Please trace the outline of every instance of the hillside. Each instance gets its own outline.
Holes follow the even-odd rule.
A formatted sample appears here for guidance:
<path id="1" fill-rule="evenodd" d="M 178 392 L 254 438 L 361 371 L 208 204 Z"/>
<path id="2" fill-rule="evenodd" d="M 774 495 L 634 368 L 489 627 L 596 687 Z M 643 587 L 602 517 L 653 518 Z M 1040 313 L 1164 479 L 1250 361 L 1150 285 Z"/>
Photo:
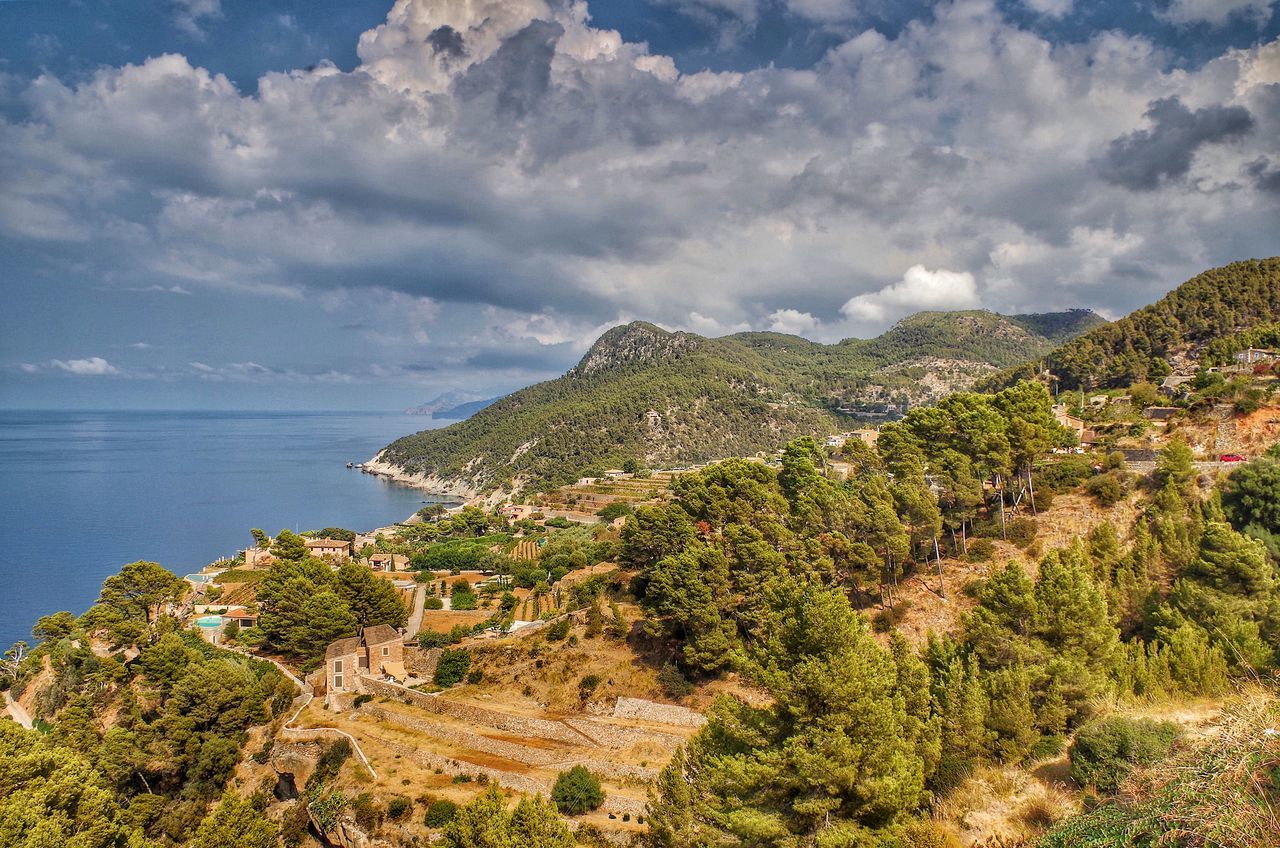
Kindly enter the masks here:
<path id="1" fill-rule="evenodd" d="M 371 471 L 400 475 L 443 490 L 474 492 L 515 485 L 540 488 L 571 482 L 587 470 L 618 466 L 629 458 L 657 467 L 772 450 L 794 435 L 831 433 L 858 420 L 892 417 L 910 407 L 969 386 L 981 376 L 1049 352 L 1059 338 L 1081 332 L 1102 320 L 1088 310 L 1008 317 L 982 311 L 916 314 L 876 338 L 823 345 L 796 336 L 758 332 L 712 339 L 637 322 L 607 331 L 566 375 L 507 395 L 458 425 L 407 436 L 386 447 L 369 466 Z"/>
<path id="2" fill-rule="evenodd" d="M 1200 347 L 1264 323 L 1280 321 L 1280 256 L 1267 259 L 1242 261 L 1207 271 L 1183 283 L 1160 300 L 1113 323 L 1098 326 L 1064 344 L 1041 362 L 1029 363 L 994 378 L 987 387 L 992 389 L 1029 376 L 1043 367 L 1058 378 L 1061 388 L 1118 386 L 1164 376 L 1173 368 L 1190 364 Z"/>

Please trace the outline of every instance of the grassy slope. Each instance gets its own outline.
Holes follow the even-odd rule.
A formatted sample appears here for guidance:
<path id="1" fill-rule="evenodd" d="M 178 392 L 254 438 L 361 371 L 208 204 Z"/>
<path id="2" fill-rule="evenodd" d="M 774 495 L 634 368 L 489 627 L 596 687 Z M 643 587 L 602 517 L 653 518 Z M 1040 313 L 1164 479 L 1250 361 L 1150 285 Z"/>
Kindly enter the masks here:
<path id="1" fill-rule="evenodd" d="M 480 490 L 508 484 L 518 476 L 534 489 L 566 483 L 590 466 L 615 466 L 632 456 L 656 465 L 691 462 L 769 450 L 799 434 L 833 432 L 840 423 L 831 411 L 868 388 L 899 392 L 918 402 L 918 374 L 894 371 L 904 364 L 920 365 L 931 359 L 957 360 L 970 378 L 1048 352 L 1062 335 L 1082 331 L 1101 319 L 1085 311 L 1009 319 L 985 311 L 921 314 L 906 319 L 878 338 L 823 345 L 795 336 L 772 333 L 746 333 L 715 339 L 667 331 L 641 322 L 612 329 L 595 344 L 577 367 L 563 377 L 514 392 L 459 424 L 406 437 L 387 447 L 382 458 L 413 473 L 434 473 L 442 478 L 470 480 Z"/>

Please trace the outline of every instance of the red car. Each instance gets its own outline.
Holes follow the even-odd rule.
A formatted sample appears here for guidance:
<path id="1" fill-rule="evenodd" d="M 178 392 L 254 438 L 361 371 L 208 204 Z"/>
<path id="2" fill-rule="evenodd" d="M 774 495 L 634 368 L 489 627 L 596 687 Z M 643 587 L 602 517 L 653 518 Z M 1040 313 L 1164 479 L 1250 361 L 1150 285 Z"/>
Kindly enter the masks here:
<path id="1" fill-rule="evenodd" d="M 1247 461 L 1244 456 L 1237 454 L 1224 454 L 1220 456 L 1220 462 L 1225 463 L 1237 463 Z"/>

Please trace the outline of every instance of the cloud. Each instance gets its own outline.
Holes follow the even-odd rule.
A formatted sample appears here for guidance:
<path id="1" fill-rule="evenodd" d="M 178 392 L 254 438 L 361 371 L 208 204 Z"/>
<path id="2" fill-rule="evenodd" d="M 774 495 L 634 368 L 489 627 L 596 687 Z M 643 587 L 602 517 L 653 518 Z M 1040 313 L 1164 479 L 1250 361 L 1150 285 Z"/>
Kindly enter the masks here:
<path id="1" fill-rule="evenodd" d="M 774 332 L 804 336 L 812 336 L 818 329 L 820 322 L 813 315 L 790 308 L 776 310 L 767 316 L 769 330 Z"/>
<path id="2" fill-rule="evenodd" d="M 510 345 L 519 361 L 547 368 L 612 323 L 634 317 L 709 334 L 775 326 L 825 337 L 847 330 L 871 334 L 917 308 L 1083 306 L 1123 314 L 1211 264 L 1276 252 L 1275 138 L 1280 131 L 1280 41 L 1226 52 L 1195 67 L 1177 62 L 1149 39 L 1112 30 L 1054 42 L 982 0 L 944 4 L 890 35 L 854 26 L 812 67 L 681 72 L 670 58 L 591 23 L 587 4 L 538 0 L 400 0 L 358 43 L 359 65 L 264 74 L 251 93 L 173 53 L 66 81 L 47 74 L 30 82 L 0 124 L 0 231 L 55 276 L 73 266 L 86 287 L 290 298 L 289 307 L 359 328 L 359 345 L 323 353 L 380 360 L 379 380 L 400 379 L 421 361 L 498 362 L 490 352 Z M 791 18 L 832 21 L 862 13 L 868 4 L 795 1 L 783 10 Z M 240 355 L 239 379 L 313 379 L 299 366 L 255 372 L 251 364 L 289 362 L 255 350 Z M 743 20 L 781 8 L 771 0 L 718 0 L 706 7 Z M 344 360 L 333 371 L 372 376 Z M 208 366 L 231 380 L 231 366 Z"/>
<path id="3" fill-rule="evenodd" d="M 1174 0 L 1163 15 L 1169 20 L 1181 24 L 1207 23 L 1217 27 L 1223 26 L 1233 17 L 1250 20 L 1260 28 L 1270 20 L 1273 10 L 1274 0 Z"/>
<path id="4" fill-rule="evenodd" d="M 152 284 L 152 285 L 141 287 L 125 287 L 118 290 L 122 291 L 140 293 L 161 293 L 174 294 L 186 296 L 191 296 L 192 292 L 185 288 L 179 285 L 168 285 Z"/>
<path id="5" fill-rule="evenodd" d="M 173 10 L 173 21 L 176 27 L 190 35 L 200 38 L 206 36 L 202 25 L 204 21 L 212 21 L 221 20 L 224 16 L 221 7 L 220 0 L 170 0 Z"/>
<path id="6" fill-rule="evenodd" d="M 65 372 L 81 376 L 94 376 L 117 375 L 121 373 L 117 368 L 101 357 L 94 356 L 86 359 L 59 360 L 55 359 L 51 361 L 50 365 Z"/>
<path id="7" fill-rule="evenodd" d="M 874 292 L 858 295 L 845 302 L 840 311 L 847 318 L 853 321 L 877 325 L 923 310 L 949 310 L 973 308 L 980 304 L 975 277 L 969 272 L 957 272 L 941 269 L 932 271 L 919 264 L 908 269 L 900 280 Z"/>
<path id="8" fill-rule="evenodd" d="M 139 350 L 147 350 L 153 347 L 150 343 L 139 341 L 140 342 L 135 342 L 128 345 L 129 348 Z"/>
<path id="9" fill-rule="evenodd" d="M 1073 10 L 1074 0 L 1023 0 L 1024 5 L 1036 13 L 1052 18 L 1063 18 Z"/>
<path id="10" fill-rule="evenodd" d="M 1180 179 L 1190 171 L 1195 153 L 1201 146 L 1235 139 L 1252 131 L 1256 124 L 1249 110 L 1242 106 L 1208 106 L 1192 111 L 1176 96 L 1151 102 L 1145 114 L 1153 127 L 1127 134 L 1112 141 L 1099 165 L 1100 171 L 1107 180 L 1134 190 L 1154 190 L 1166 179 Z"/>

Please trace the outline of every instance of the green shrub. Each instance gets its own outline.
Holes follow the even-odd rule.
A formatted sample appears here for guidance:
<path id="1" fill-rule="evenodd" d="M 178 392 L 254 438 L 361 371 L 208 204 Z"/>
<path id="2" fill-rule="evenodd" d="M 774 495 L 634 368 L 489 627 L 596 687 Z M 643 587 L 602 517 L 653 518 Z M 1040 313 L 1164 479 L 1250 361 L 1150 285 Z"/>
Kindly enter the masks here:
<path id="1" fill-rule="evenodd" d="M 438 610 L 443 609 L 443 599 L 433 596 L 425 599 L 424 605 L 425 609 L 432 610 Z"/>
<path id="2" fill-rule="evenodd" d="M 353 816 L 357 824 L 367 833 L 375 832 L 381 825 L 383 820 L 383 811 L 369 793 L 360 793 L 350 804 Z"/>
<path id="3" fill-rule="evenodd" d="M 1085 491 L 1091 496 L 1102 506 L 1112 506 L 1124 499 L 1128 492 L 1127 480 L 1121 472 L 1112 471 L 1092 478 L 1085 485 Z"/>
<path id="4" fill-rule="evenodd" d="M 1036 761 L 1052 759 L 1060 755 L 1066 746 L 1066 740 L 1060 735 L 1054 734 L 1042 735 L 1032 746 L 1028 756 L 1031 761 Z"/>
<path id="5" fill-rule="evenodd" d="M 993 559 L 995 552 L 994 543 L 989 539 L 981 538 L 971 540 L 967 544 L 967 559 L 971 562 L 988 562 Z"/>
<path id="6" fill-rule="evenodd" d="M 396 795 L 392 797 L 387 804 L 387 817 L 393 821 L 400 821 L 407 817 L 412 808 L 412 802 L 408 797 Z"/>
<path id="7" fill-rule="evenodd" d="M 442 652 L 433 675 L 433 682 L 437 685 L 444 687 L 452 686 L 464 679 L 470 667 L 471 659 L 469 652 L 465 649 L 450 649 Z"/>
<path id="8" fill-rule="evenodd" d="M 450 609 L 455 610 L 464 611 L 477 609 L 478 605 L 478 599 L 476 595 L 470 593 L 456 592 L 452 594 L 450 601 Z"/>
<path id="9" fill-rule="evenodd" d="M 579 684 L 579 691 L 580 699 L 587 701 L 603 681 L 599 675 L 595 674 L 587 674 L 580 679 Z"/>
<path id="10" fill-rule="evenodd" d="M 458 809 L 457 804 L 451 801 L 442 799 L 431 803 L 424 816 L 424 824 L 431 828 L 439 828 L 445 826 L 455 818 Z"/>
<path id="11" fill-rule="evenodd" d="M 572 621 L 567 615 L 547 626 L 547 636 L 548 640 L 556 641 L 565 639 L 568 636 L 572 626 Z"/>
<path id="12" fill-rule="evenodd" d="M 674 662 L 667 662 L 662 666 L 657 675 L 657 679 L 665 694 L 669 697 L 677 699 L 685 697 L 693 691 L 693 685 Z"/>
<path id="13" fill-rule="evenodd" d="M 373 700 L 373 696 L 369 694 L 359 694 L 354 700 L 353 705 L 357 708 Z"/>
<path id="14" fill-rule="evenodd" d="M 1050 489 L 1059 493 L 1071 491 L 1087 481 L 1093 474 L 1091 463 L 1087 458 L 1080 456 L 1071 456 L 1058 461 L 1045 464 L 1037 470 L 1034 481 L 1037 490 Z"/>
<path id="15" fill-rule="evenodd" d="M 875 614 L 872 621 L 873 628 L 876 632 L 887 633 L 891 631 L 906 618 L 912 606 L 910 600 L 901 600 L 893 606 L 884 608 Z"/>
<path id="16" fill-rule="evenodd" d="M 591 772 L 579 764 L 566 771 L 560 772 L 552 791 L 552 800 L 561 813 L 567 815 L 578 815 L 598 809 L 604 801 L 604 794 L 599 779 Z"/>
<path id="17" fill-rule="evenodd" d="M 319 758 L 316 766 L 305 788 L 322 785 L 338 774 L 341 767 L 352 754 L 352 748 L 350 742 L 344 738 L 329 744 Z"/>
<path id="18" fill-rule="evenodd" d="M 1135 766 L 1154 764 L 1168 754 L 1178 736 L 1178 727 L 1172 723 L 1115 716 L 1087 722 L 1079 731 L 1069 750 L 1071 776 L 1081 786 L 1093 786 L 1102 791 L 1113 792 Z"/>
<path id="19" fill-rule="evenodd" d="M 1006 533 L 1008 541 L 1021 547 L 1025 547 L 1035 540 L 1038 528 L 1034 519 L 1027 517 L 1020 517 L 1007 522 Z"/>
<path id="20" fill-rule="evenodd" d="M 425 649 L 440 647 L 450 644 L 457 640 L 452 640 L 449 634 L 431 630 L 427 630 L 419 633 L 417 639 L 419 646 Z"/>

